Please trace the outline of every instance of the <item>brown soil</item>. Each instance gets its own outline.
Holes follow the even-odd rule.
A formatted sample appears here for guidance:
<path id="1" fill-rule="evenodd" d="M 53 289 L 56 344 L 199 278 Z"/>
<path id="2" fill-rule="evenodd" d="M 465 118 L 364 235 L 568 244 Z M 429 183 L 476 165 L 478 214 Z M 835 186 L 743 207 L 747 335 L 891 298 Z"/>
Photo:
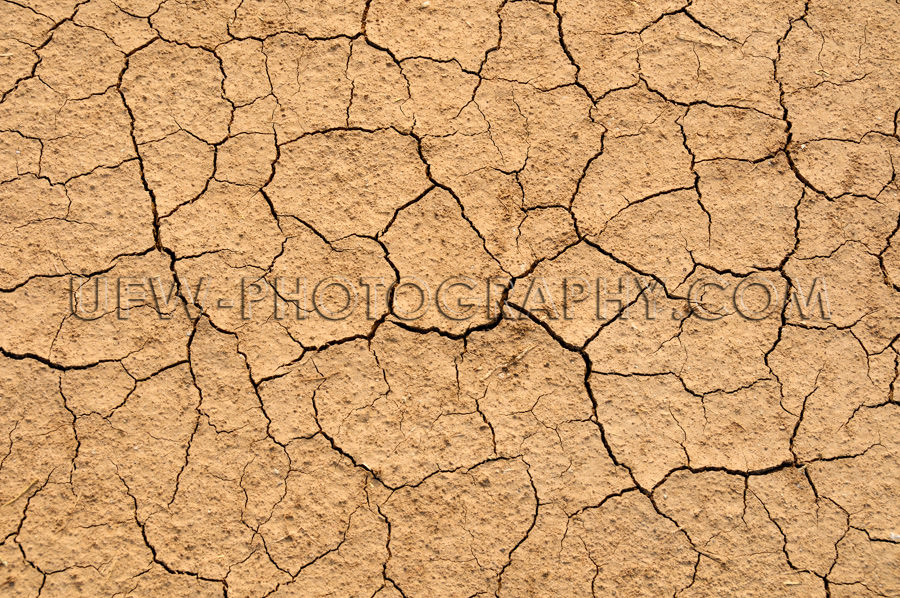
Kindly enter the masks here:
<path id="1" fill-rule="evenodd" d="M 884 0 L 0 0 L 0 595 L 12 597 L 351 596 L 387 598 L 500 596 L 900 597 L 900 1 Z"/>

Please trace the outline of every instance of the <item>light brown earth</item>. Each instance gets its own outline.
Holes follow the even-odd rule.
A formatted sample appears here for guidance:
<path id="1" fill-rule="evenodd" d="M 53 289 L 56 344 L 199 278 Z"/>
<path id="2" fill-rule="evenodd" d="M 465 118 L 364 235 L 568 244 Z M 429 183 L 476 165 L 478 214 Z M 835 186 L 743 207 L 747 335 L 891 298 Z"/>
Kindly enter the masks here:
<path id="1" fill-rule="evenodd" d="M 900 597 L 900 1 L 881 0 L 2 0 L 0 21 L 0 597 L 441 597 Z M 295 280 L 378 280 L 378 293 L 346 318 L 318 317 L 297 297 Z M 487 283 L 466 319 L 418 309 L 411 277 L 434 290 L 447 280 Z M 818 280 L 827 294 L 826 311 L 803 309 Z M 242 288 L 253 295 L 252 315 L 229 303 Z M 743 289 L 749 315 L 728 307 L 734 289 Z M 114 303 L 99 307 L 89 293 L 105 286 Z M 321 296 L 338 310 L 344 297 L 331 286 Z M 767 292 L 781 300 L 763 314 Z"/>

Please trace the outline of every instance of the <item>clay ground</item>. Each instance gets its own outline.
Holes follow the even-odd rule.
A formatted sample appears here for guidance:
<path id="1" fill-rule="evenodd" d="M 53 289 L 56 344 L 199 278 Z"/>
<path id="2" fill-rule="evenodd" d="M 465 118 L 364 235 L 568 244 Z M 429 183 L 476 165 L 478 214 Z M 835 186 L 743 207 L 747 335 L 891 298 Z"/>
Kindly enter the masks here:
<path id="1" fill-rule="evenodd" d="M 853 597 L 900 596 L 900 136 L 900 3 L 893 0 L 658 0 L 5 0 L 0 5 L 0 591 L 2 597 L 442 597 Z"/>

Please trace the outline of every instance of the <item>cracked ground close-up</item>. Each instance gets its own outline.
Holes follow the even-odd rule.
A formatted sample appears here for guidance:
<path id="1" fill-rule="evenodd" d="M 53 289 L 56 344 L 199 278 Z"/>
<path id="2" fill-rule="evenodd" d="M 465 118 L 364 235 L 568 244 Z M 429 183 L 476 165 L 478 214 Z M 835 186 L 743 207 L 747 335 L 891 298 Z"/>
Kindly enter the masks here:
<path id="1" fill-rule="evenodd" d="M 887 0 L 0 0 L 0 597 L 808 597 L 900 597 L 900 4 Z"/>

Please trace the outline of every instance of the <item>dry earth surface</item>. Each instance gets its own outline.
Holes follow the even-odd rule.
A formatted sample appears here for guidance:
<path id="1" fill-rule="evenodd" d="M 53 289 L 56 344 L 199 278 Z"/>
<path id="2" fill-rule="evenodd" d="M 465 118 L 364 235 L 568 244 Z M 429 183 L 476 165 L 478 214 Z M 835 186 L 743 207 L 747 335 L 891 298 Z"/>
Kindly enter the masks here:
<path id="1" fill-rule="evenodd" d="M 0 589 L 3 597 L 199 596 L 524 597 L 900 596 L 900 180 L 900 2 L 887 0 L 3 0 L 0 7 Z M 341 312 L 358 297 L 334 281 L 375 280 L 356 311 Z M 298 279 L 322 282 L 319 313 Z M 432 301 L 469 310 L 466 318 L 435 308 Z"/>

